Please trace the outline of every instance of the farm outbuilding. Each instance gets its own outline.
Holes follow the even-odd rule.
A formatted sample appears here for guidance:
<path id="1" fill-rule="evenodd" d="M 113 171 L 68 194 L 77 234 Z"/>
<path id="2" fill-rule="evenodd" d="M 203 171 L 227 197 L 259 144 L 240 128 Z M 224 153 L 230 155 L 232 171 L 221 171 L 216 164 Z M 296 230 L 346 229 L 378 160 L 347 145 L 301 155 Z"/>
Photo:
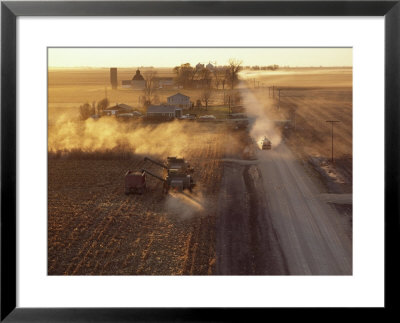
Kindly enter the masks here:
<path id="1" fill-rule="evenodd" d="M 137 89 L 141 90 L 145 88 L 145 80 L 143 76 L 141 74 L 139 68 L 136 72 L 136 73 L 132 79 L 132 87 L 133 89 Z"/>
<path id="2" fill-rule="evenodd" d="M 122 80 L 122 87 L 125 88 L 131 88 L 132 86 L 132 80 Z"/>
<path id="3" fill-rule="evenodd" d="M 190 108 L 191 106 L 190 97 L 182 94 L 181 93 L 177 93 L 177 94 L 171 96 L 167 98 L 167 104 L 183 108 Z"/>
<path id="4" fill-rule="evenodd" d="M 150 105 L 147 110 L 146 116 L 150 118 L 163 118 L 167 119 L 174 118 L 180 118 L 182 115 L 182 108 L 174 106 L 166 105 Z"/>
<path id="5" fill-rule="evenodd" d="M 156 83 L 159 89 L 160 88 L 172 88 L 174 84 L 174 80 L 173 77 L 158 77 L 156 78 L 155 79 Z"/>
<path id="6" fill-rule="evenodd" d="M 110 107 L 107 108 L 103 110 L 103 114 L 108 116 L 117 115 L 123 113 L 127 113 L 133 110 L 133 107 L 130 106 L 125 104 L 117 104 L 117 105 Z"/>

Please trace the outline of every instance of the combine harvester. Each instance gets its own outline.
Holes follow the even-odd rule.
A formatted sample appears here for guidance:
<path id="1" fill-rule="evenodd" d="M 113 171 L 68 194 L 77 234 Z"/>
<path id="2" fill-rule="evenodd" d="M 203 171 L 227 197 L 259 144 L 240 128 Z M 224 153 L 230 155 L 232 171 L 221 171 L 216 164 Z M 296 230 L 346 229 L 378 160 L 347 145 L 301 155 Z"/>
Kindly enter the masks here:
<path id="1" fill-rule="evenodd" d="M 167 163 L 165 164 L 155 161 L 145 156 L 144 160 L 149 161 L 163 168 L 163 177 L 156 175 L 145 169 L 142 169 L 141 172 L 134 172 L 128 171 L 125 176 L 125 194 L 136 193 L 144 193 L 146 186 L 146 174 L 148 174 L 163 182 L 163 191 L 166 195 L 170 189 L 181 192 L 186 189 L 192 192 L 193 187 L 196 185 L 191 174 L 195 171 L 183 158 L 169 157 L 167 159 Z"/>
<path id="2" fill-rule="evenodd" d="M 155 175 L 145 169 L 141 170 L 148 174 L 162 181 L 163 181 L 163 191 L 166 195 L 170 189 L 181 192 L 187 188 L 191 193 L 193 188 L 196 185 L 191 175 L 195 171 L 183 158 L 169 157 L 168 156 L 166 165 L 155 161 L 145 156 L 144 160 L 149 161 L 163 168 L 163 179 L 159 176 Z"/>

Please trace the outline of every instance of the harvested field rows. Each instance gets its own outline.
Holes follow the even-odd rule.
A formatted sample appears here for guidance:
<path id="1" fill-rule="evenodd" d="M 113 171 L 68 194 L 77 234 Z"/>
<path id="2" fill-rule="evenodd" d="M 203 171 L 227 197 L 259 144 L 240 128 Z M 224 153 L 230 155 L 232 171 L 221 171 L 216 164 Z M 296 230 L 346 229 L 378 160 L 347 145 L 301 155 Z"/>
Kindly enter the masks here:
<path id="1" fill-rule="evenodd" d="M 140 169 L 144 167 L 154 173 L 161 174 L 161 168 L 143 160 L 143 156 L 138 156 L 131 160 L 101 160 L 58 158 L 49 158 L 48 219 L 48 274 L 53 275 L 160 275 L 213 274 L 215 265 L 215 233 L 216 201 L 222 174 L 222 164 L 223 150 L 228 137 L 222 133 L 226 130 L 207 129 L 207 134 L 198 134 L 198 138 L 193 146 L 185 148 L 185 156 L 195 169 L 194 177 L 198 185 L 191 196 L 163 196 L 161 182 L 151 176 L 147 176 L 148 190 L 144 195 L 124 195 L 124 174 L 127 169 Z M 184 209 L 183 213 L 177 212 L 176 205 L 180 211 Z M 193 208 L 194 203 L 201 207 Z M 170 201 L 174 207 L 169 206 Z"/>

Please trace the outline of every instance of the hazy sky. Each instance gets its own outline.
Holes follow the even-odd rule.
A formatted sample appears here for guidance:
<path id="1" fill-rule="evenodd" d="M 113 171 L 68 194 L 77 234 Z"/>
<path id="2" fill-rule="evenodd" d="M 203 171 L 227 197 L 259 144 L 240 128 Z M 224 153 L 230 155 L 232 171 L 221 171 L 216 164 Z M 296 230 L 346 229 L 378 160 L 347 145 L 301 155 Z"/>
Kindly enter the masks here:
<path id="1" fill-rule="evenodd" d="M 217 65 L 226 65 L 231 57 L 243 61 L 243 65 L 269 65 L 276 64 L 282 66 L 286 65 L 293 66 L 352 66 L 352 48 L 48 48 L 48 59 L 49 67 L 137 67 L 142 66 L 173 67 L 187 62 L 194 66 L 199 62 L 204 63 L 213 62 L 217 62 Z"/>

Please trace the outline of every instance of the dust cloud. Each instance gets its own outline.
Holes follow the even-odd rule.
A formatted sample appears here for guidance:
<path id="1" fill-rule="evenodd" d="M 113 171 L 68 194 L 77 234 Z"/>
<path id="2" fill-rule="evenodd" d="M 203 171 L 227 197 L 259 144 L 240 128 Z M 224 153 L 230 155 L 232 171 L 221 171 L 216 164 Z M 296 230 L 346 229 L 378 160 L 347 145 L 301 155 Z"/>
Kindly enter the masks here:
<path id="1" fill-rule="evenodd" d="M 53 152 L 62 151 L 66 152 L 76 150 L 84 152 L 127 151 L 140 155 L 145 154 L 157 156 L 181 156 L 188 147 L 192 149 L 199 145 L 201 140 L 202 141 L 213 135 L 207 133 L 199 138 L 193 139 L 193 131 L 201 130 L 198 124 L 185 122 L 175 121 L 157 124 L 145 124 L 141 122 L 119 122 L 113 117 L 103 117 L 97 120 L 89 118 L 85 121 L 75 120 L 71 119 L 69 115 L 59 117 L 49 125 L 48 142 L 48 151 Z"/>
<path id="2" fill-rule="evenodd" d="M 178 216 L 182 219 L 188 219 L 204 211 L 206 203 L 206 200 L 200 190 L 189 194 L 185 192 L 180 193 L 170 192 L 167 197 L 165 203 L 167 211 L 173 214 Z"/>
<path id="3" fill-rule="evenodd" d="M 241 92 L 243 102 L 249 119 L 249 123 L 250 135 L 256 142 L 260 147 L 260 142 L 265 136 L 272 141 L 272 144 L 276 146 L 281 142 L 282 138 L 280 132 L 275 128 L 274 121 L 269 118 L 266 113 L 266 109 L 272 109 L 274 103 L 271 98 L 264 98 L 264 101 L 262 102 L 248 89 Z"/>

